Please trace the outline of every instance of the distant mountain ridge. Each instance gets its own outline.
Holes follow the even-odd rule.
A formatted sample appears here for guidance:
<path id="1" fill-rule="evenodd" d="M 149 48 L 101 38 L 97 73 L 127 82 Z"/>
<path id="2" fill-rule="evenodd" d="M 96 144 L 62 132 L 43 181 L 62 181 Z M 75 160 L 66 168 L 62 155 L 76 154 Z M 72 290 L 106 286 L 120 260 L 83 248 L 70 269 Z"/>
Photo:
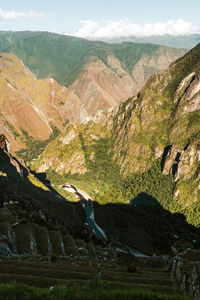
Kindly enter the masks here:
<path id="1" fill-rule="evenodd" d="M 115 43 L 126 42 L 143 43 L 147 43 L 160 45 L 169 47 L 178 48 L 183 48 L 190 49 L 196 46 L 200 41 L 200 34 L 196 34 L 178 35 L 174 35 L 164 34 L 166 35 L 161 35 L 141 36 L 118 37 L 116 38 L 104 38 L 98 39 L 106 42 Z"/>
<path id="2" fill-rule="evenodd" d="M 96 113 L 99 109 L 106 108 L 116 105 L 137 93 L 144 85 L 147 80 L 152 74 L 161 72 L 168 67 L 171 62 L 175 60 L 187 51 L 183 49 L 173 49 L 156 45 L 148 44 L 127 43 L 113 44 L 102 42 L 96 42 L 74 37 L 67 36 L 46 32 L 0 32 L 0 51 L 12 53 L 19 57 L 28 68 L 39 78 L 53 78 L 60 84 L 70 88 L 75 94 L 79 96 L 83 106 L 89 115 Z"/>

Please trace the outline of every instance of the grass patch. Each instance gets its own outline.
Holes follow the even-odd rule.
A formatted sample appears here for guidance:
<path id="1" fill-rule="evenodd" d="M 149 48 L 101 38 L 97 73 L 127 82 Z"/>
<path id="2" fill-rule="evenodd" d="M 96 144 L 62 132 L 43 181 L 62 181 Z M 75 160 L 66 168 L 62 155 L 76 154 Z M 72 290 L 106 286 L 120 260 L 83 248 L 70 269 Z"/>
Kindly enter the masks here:
<path id="1" fill-rule="evenodd" d="M 6 285 L 0 285 L 0 298 L 6 300 L 12 300 L 16 299 L 25 300 L 34 300 L 43 299 L 48 300 L 75 299 L 79 300 L 86 299 L 92 299 L 90 300 L 99 299 L 107 299 L 109 300 L 120 299 L 149 300 L 188 300 L 193 299 L 185 296 L 167 295 L 163 295 L 155 293 L 144 291 L 137 289 L 127 290 L 123 289 L 119 289 L 113 290 L 108 288 L 102 287 L 93 288 L 95 286 L 86 286 L 84 287 L 76 285 L 70 288 L 59 287 L 54 287 L 50 289 L 40 289 L 20 284 L 10 284 Z"/>

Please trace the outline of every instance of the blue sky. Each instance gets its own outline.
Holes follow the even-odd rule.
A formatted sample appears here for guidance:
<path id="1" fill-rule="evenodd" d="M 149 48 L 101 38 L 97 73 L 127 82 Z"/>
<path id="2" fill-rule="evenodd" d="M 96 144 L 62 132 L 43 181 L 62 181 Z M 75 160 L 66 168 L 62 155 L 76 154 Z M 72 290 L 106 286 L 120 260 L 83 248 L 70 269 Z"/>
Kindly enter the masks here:
<path id="1" fill-rule="evenodd" d="M 200 32 L 200 19 L 199 15 L 200 9 L 200 0 L 164 0 L 104 0 L 45 0 L 10 0 L 0 2 L 0 30 L 42 30 L 53 31 L 59 33 L 71 33 L 74 35 L 86 37 L 90 36 L 94 38 L 103 35 L 127 35 L 132 34 L 141 35 L 146 32 L 147 35 L 156 34 L 172 33 L 172 34 Z"/>

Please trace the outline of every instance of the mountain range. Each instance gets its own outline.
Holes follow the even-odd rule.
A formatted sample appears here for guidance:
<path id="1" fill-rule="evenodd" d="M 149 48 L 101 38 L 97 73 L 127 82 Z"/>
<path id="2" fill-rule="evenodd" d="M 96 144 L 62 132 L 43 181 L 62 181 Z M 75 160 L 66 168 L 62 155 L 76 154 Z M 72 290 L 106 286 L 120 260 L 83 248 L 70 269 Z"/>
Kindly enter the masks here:
<path id="1" fill-rule="evenodd" d="M 183 48 L 190 49 L 196 46 L 200 41 L 200 34 L 193 34 L 177 35 L 163 34 L 165 35 L 160 35 L 140 36 L 133 36 L 113 38 L 107 39 L 109 38 L 103 38 L 100 40 L 107 42 L 115 43 L 124 42 L 145 43 L 147 43 L 161 45 L 176 48 Z"/>
<path id="2" fill-rule="evenodd" d="M 91 41 L 79 38 L 46 32 L 0 32 L 0 51 L 13 54 L 20 58 L 23 62 L 39 79 L 52 78 L 61 85 L 71 89 L 80 99 L 83 107 L 89 115 L 92 115 L 102 108 L 108 108 L 118 104 L 137 93 L 143 87 L 147 80 L 152 74 L 160 72 L 167 68 L 171 62 L 175 60 L 187 51 L 183 49 L 174 49 L 157 45 L 147 44 L 125 43 L 113 44 L 95 41 Z"/>

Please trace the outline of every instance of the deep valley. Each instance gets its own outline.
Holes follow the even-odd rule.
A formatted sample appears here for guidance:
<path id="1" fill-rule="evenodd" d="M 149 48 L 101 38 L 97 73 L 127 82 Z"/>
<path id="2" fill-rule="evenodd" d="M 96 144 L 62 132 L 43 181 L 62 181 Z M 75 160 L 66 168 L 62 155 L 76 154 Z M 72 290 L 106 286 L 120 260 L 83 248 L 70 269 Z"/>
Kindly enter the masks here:
<path id="1" fill-rule="evenodd" d="M 190 51 L 149 44 L 99 42 L 45 32 L 0 32 L 0 131 L 0 298 L 13 299 L 11 290 L 22 299 L 190 299 L 189 296 L 200 297 L 199 269 L 200 221 L 200 43 Z"/>

